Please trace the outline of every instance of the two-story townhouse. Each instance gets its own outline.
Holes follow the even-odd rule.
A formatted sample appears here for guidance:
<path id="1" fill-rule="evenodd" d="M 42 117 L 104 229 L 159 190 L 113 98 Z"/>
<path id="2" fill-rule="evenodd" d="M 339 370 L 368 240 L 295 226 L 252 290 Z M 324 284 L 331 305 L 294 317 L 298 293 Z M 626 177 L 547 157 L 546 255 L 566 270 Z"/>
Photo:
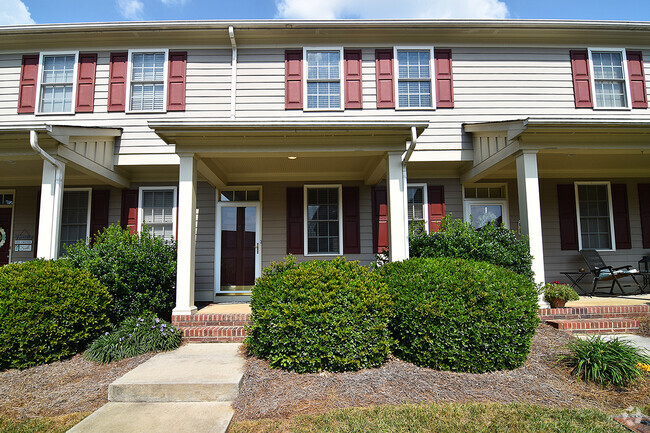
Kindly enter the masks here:
<path id="1" fill-rule="evenodd" d="M 598 249 L 611 264 L 635 263 L 650 250 L 650 114 L 647 104 L 645 65 L 650 54 L 650 23 L 497 20 L 481 21 L 219 21 L 75 24 L 0 27 L 0 264 L 63 255 L 67 244 L 86 238 L 112 222 L 136 231 L 145 226 L 161 236 L 178 239 L 177 315 L 195 312 L 195 301 L 234 300 L 247 293 L 264 266 L 291 253 L 299 260 L 321 259 L 341 255 L 367 263 L 386 247 L 393 261 L 408 257 L 408 226 L 415 221 L 434 231 L 444 214 L 473 221 L 477 227 L 493 220 L 529 235 L 537 281 L 560 279 L 560 272 L 582 267 L 579 249 Z"/>

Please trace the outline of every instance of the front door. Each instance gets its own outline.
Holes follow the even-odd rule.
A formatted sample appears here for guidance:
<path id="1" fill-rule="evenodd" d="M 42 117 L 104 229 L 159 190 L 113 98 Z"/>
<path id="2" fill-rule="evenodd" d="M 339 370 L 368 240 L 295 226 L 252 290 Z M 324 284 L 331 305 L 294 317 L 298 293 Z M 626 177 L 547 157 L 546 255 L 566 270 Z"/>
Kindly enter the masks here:
<path id="1" fill-rule="evenodd" d="M 9 263 L 12 219 L 12 208 L 0 208 L 0 265 L 5 265 Z"/>
<path id="2" fill-rule="evenodd" d="M 220 265 L 220 281 L 217 292 L 250 292 L 258 275 L 259 269 L 259 204 L 241 204 L 229 203 L 218 207 L 220 227 L 220 250 L 221 254 Z"/>

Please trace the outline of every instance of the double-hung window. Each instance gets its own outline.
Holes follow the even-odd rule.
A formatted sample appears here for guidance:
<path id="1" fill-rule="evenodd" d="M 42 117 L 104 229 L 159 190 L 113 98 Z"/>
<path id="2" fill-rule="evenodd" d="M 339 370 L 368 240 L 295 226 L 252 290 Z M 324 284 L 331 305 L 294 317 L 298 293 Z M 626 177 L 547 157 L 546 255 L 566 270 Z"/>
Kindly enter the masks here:
<path id="1" fill-rule="evenodd" d="M 40 63 L 41 67 L 39 96 L 38 113 L 73 113 L 74 108 L 75 84 L 78 56 L 78 52 L 72 53 L 41 53 Z"/>
<path id="2" fill-rule="evenodd" d="M 86 240 L 90 235 L 90 207 L 91 189 L 65 189 L 63 196 L 63 201 L 61 215 L 61 227 L 59 243 L 59 255 L 65 255 L 67 246 L 74 244 L 80 240 Z"/>
<path id="3" fill-rule="evenodd" d="M 615 243 L 614 238 L 613 219 L 610 184 L 607 182 L 581 182 L 575 184 L 575 189 L 577 205 L 579 244 L 579 249 L 613 250 Z"/>
<path id="4" fill-rule="evenodd" d="M 595 108 L 629 108 L 630 95 L 627 69 L 626 54 L 624 49 L 604 49 L 602 50 L 590 49 L 589 54 L 592 71 L 592 87 L 595 98 Z"/>
<path id="5" fill-rule="evenodd" d="M 397 86 L 396 91 L 397 108 L 435 108 L 433 96 L 434 93 L 432 75 L 432 67 L 433 47 L 420 48 L 397 47 L 395 49 Z"/>
<path id="6" fill-rule="evenodd" d="M 305 245 L 306 255 L 341 255 L 343 242 L 342 235 L 342 190 L 340 185 L 321 185 L 311 186 L 307 185 L 304 190 L 305 198 Z"/>
<path id="7" fill-rule="evenodd" d="M 428 231 L 427 216 L 427 212 L 426 208 L 427 202 L 427 189 L 425 184 L 412 184 L 408 186 L 407 192 L 408 214 L 408 223 L 410 229 L 420 229 Z"/>
<path id="8" fill-rule="evenodd" d="M 316 49 L 308 48 L 304 48 L 305 68 L 306 86 L 304 86 L 306 105 L 306 110 L 341 110 L 343 107 L 342 103 L 343 99 L 343 86 L 341 85 L 342 75 L 342 62 L 343 52 L 342 48 L 320 48 Z"/>
<path id="9" fill-rule="evenodd" d="M 176 231 L 177 195 L 175 187 L 141 187 L 140 192 L 139 203 L 140 203 L 138 219 L 141 231 L 143 226 L 157 236 L 161 237 L 166 240 L 170 241 L 175 237 Z"/>
<path id="10" fill-rule="evenodd" d="M 464 218 L 466 222 L 471 222 L 478 231 L 488 224 L 492 223 L 498 226 L 503 224 L 506 228 L 509 226 L 508 219 L 508 207 L 506 185 L 502 184 L 474 185 L 464 187 L 464 203 L 465 207 Z"/>
<path id="11" fill-rule="evenodd" d="M 129 87 L 129 102 L 128 109 L 132 112 L 146 112 L 165 111 L 166 91 L 167 61 L 168 50 L 160 51 L 129 51 L 129 61 L 130 69 L 129 78 L 130 82 Z"/>

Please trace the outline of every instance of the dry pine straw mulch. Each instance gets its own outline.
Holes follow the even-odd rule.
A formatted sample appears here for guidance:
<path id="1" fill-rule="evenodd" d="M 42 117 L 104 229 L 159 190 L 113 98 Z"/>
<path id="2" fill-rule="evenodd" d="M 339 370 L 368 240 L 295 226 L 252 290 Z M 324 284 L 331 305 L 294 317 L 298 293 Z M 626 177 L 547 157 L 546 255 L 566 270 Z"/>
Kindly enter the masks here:
<path id="1" fill-rule="evenodd" d="M 583 383 L 579 378 L 570 375 L 570 371 L 556 362 L 557 356 L 566 352 L 565 345 L 574 338 L 543 323 L 536 331 L 530 355 L 524 365 L 514 370 L 479 374 L 446 372 L 423 368 L 392 358 L 382 367 L 355 372 L 300 374 L 270 368 L 267 362 L 253 357 L 247 359 L 239 396 L 234 404 L 236 421 L 264 418 L 286 418 L 301 414 L 322 413 L 333 409 L 377 405 L 437 402 L 473 402 L 528 403 L 559 408 L 595 408 L 606 411 L 620 412 L 631 406 L 650 403 L 650 379 L 629 390 L 602 389 L 596 385 Z"/>
<path id="2" fill-rule="evenodd" d="M 77 412 L 88 413 L 97 409 L 107 402 L 109 384 L 156 354 L 150 353 L 140 356 L 104 364 L 99 364 L 89 361 L 78 355 L 66 360 L 38 366 L 23 370 L 10 370 L 0 371 L 0 415 L 15 419 L 22 419 L 46 416 L 53 417 Z"/>

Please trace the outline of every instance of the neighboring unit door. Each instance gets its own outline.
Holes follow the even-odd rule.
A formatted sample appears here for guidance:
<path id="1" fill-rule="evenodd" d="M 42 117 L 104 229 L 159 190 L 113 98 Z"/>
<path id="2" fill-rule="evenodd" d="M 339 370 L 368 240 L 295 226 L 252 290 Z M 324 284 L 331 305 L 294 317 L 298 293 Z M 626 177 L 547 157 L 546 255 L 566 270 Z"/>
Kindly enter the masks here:
<path id="1" fill-rule="evenodd" d="M 257 205 L 228 206 L 219 206 L 220 218 L 221 254 L 220 279 L 219 292 L 250 292 L 255 282 L 259 254 L 258 225 L 259 210 Z"/>
<path id="2" fill-rule="evenodd" d="M 5 265 L 9 263 L 12 219 L 12 208 L 0 208 L 0 265 Z"/>

